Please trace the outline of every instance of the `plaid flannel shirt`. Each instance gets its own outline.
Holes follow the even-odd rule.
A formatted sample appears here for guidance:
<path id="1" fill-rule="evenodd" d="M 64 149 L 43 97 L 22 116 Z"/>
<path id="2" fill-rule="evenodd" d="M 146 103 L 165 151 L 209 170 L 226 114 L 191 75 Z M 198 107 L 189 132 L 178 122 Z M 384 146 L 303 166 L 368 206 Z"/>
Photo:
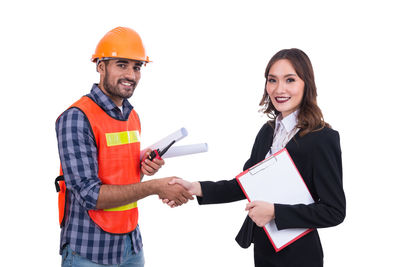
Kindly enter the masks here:
<path id="1" fill-rule="evenodd" d="M 105 232 L 94 223 L 90 218 L 88 214 L 88 210 L 95 209 L 101 184 L 98 174 L 97 149 L 95 139 L 91 130 L 89 122 L 83 112 L 76 108 L 71 108 L 64 112 L 59 118 L 56 123 L 56 129 L 58 144 L 59 154 L 66 184 L 68 190 L 67 199 L 67 211 L 65 224 L 61 231 L 60 254 L 65 246 L 69 244 L 72 250 L 84 257 L 94 262 L 102 264 L 118 264 L 121 262 L 124 250 L 124 243 L 126 238 L 131 235 L 132 241 L 133 253 L 138 253 L 142 248 L 142 241 L 139 226 L 132 232 L 128 234 L 112 234 Z M 127 119 L 133 108 L 126 99 L 123 103 L 123 115 L 119 108 L 94 84 L 91 91 L 87 96 L 96 102 L 107 114 L 116 119 Z"/>

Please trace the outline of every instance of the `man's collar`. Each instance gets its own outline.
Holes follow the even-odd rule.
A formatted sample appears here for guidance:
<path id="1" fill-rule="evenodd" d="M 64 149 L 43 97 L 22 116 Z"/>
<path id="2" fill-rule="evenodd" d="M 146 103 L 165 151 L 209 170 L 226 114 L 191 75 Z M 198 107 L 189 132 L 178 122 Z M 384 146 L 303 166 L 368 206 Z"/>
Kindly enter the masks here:
<path id="1" fill-rule="evenodd" d="M 97 104 L 101 106 L 104 110 L 109 111 L 113 110 L 116 108 L 118 108 L 112 100 L 98 87 L 98 84 L 93 84 L 91 91 L 91 95 L 96 99 L 94 99 Z M 130 110 L 134 108 L 133 107 L 126 98 L 123 101 L 123 105 L 122 105 L 124 109 L 127 108 Z"/>

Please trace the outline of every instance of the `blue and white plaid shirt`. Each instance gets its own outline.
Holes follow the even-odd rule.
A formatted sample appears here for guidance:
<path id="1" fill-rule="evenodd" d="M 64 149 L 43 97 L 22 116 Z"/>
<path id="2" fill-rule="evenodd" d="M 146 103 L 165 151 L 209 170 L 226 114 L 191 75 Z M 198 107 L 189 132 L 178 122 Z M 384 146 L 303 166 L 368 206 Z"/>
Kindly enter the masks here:
<path id="1" fill-rule="evenodd" d="M 138 226 L 132 233 L 126 234 L 112 234 L 105 232 L 94 223 L 90 218 L 88 214 L 88 210 L 95 209 L 101 184 L 98 174 L 97 149 L 95 139 L 88 120 L 84 114 L 78 108 L 71 108 L 64 112 L 56 122 L 56 128 L 59 153 L 66 185 L 68 190 L 67 197 L 67 211 L 65 224 L 61 231 L 60 254 L 65 245 L 69 244 L 72 250 L 84 257 L 94 262 L 102 264 L 117 264 L 121 263 L 124 250 L 124 244 L 127 237 L 131 234 L 132 241 L 133 253 L 138 253 L 142 248 L 142 239 Z M 91 91 L 87 96 L 93 100 L 110 116 L 117 119 L 127 119 L 133 108 L 126 99 L 123 103 L 123 115 L 119 108 L 94 84 Z"/>

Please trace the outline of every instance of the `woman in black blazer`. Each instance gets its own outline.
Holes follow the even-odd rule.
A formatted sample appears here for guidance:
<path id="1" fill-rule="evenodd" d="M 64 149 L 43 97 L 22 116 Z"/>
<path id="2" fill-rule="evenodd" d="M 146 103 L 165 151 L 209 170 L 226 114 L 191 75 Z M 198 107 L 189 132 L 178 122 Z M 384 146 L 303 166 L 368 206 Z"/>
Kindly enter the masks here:
<path id="1" fill-rule="evenodd" d="M 305 182 L 315 202 L 308 205 L 301 204 L 293 205 L 255 201 L 247 204 L 246 208 L 249 212 L 236 239 L 240 246 L 247 248 L 254 242 L 254 252 L 255 266 L 259 267 L 276 266 L 302 266 L 306 267 L 323 266 L 323 253 L 318 233 L 316 228 L 332 227 L 339 224 L 345 219 L 345 197 L 342 184 L 342 166 L 339 134 L 325 122 L 316 101 L 316 88 L 312 66 L 308 56 L 302 51 L 298 49 L 286 49 L 280 51 L 272 57 L 265 71 L 266 84 L 263 97 L 260 103 L 263 112 L 271 118 L 260 130 L 255 140 L 250 158 L 244 165 L 245 170 L 265 159 L 267 155 L 275 153 L 277 149 L 286 147 Z M 200 205 L 207 204 L 224 203 L 246 199 L 236 179 L 214 182 L 209 181 L 192 183 L 179 179 L 173 181 L 184 186 L 197 196 Z M 262 227 L 273 219 L 279 230 L 293 228 L 308 228 L 315 229 L 278 252 L 275 251 Z M 294 120 L 295 124 L 291 130 L 285 123 L 285 118 Z M 285 128 L 281 133 L 275 128 L 277 124 Z M 169 202 L 169 206 L 174 206 L 174 202 Z"/>

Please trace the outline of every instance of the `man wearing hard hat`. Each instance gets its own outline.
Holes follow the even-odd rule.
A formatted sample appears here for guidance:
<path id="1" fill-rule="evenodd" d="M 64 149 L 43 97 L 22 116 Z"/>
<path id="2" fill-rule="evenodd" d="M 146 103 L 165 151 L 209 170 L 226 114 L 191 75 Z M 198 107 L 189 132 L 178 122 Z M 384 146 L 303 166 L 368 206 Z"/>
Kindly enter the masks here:
<path id="1" fill-rule="evenodd" d="M 56 128 L 61 166 L 60 176 L 56 180 L 56 187 L 59 194 L 59 217 L 61 228 L 60 252 L 62 256 L 62 266 L 102 266 L 107 265 L 130 266 L 144 266 L 144 258 L 142 250 L 142 240 L 138 224 L 138 212 L 137 201 L 150 195 L 157 194 L 160 198 L 172 200 L 181 205 L 192 198 L 191 194 L 179 185 L 168 185 L 171 178 L 157 179 L 141 182 L 143 175 L 151 176 L 157 172 L 164 163 L 163 159 L 147 159 L 150 150 L 144 154 L 145 161 L 140 161 L 140 136 L 141 130 L 139 117 L 127 99 L 131 97 L 139 81 L 143 64 L 149 62 L 139 35 L 131 28 L 119 27 L 107 33 L 100 41 L 92 58 L 100 75 L 99 84 L 94 84 L 89 94 L 83 97 L 73 104 L 57 119 Z"/>

